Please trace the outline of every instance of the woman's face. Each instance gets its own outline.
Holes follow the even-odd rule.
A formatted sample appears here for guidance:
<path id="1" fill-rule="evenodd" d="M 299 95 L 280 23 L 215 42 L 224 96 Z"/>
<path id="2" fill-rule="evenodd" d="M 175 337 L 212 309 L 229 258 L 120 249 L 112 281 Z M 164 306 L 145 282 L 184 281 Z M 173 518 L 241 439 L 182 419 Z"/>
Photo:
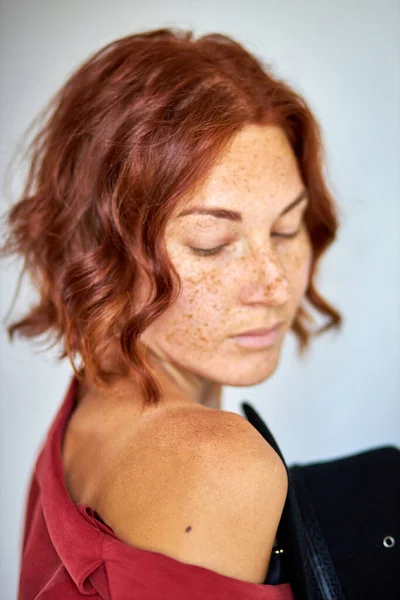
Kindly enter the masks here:
<path id="1" fill-rule="evenodd" d="M 165 238 L 168 253 L 182 281 L 182 293 L 174 305 L 169 307 L 140 337 L 153 352 L 181 372 L 230 386 L 248 386 L 262 382 L 271 375 L 277 366 L 284 336 L 291 326 L 309 281 L 312 248 L 304 220 L 308 199 L 307 195 L 290 209 L 292 204 L 302 193 L 304 186 L 294 153 L 283 130 L 274 126 L 258 126 L 250 125 L 241 130 L 209 177 L 204 187 L 184 205 L 176 207 L 167 224 Z M 240 345 L 231 337 L 256 328 L 270 328 L 278 321 L 284 322 L 275 343 L 262 348 L 248 348 Z M 206 213 L 210 209 L 230 212 L 214 215 Z M 283 237 L 296 233 L 295 238 Z"/>

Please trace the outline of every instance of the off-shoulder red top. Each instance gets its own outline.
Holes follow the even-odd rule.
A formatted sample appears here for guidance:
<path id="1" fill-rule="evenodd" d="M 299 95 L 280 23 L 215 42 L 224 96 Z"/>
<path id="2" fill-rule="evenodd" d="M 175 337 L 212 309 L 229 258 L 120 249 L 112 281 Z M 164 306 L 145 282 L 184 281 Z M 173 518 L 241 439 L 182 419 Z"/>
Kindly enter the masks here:
<path id="1" fill-rule="evenodd" d="M 272 585 L 251 583 L 226 576 L 203 567 L 183 562 L 158 552 L 133 547 L 120 540 L 91 506 L 72 502 L 65 485 L 62 462 L 61 445 L 66 425 L 75 405 L 77 379 L 73 376 L 65 396 L 41 446 L 31 476 L 26 503 L 21 555 L 18 600 L 75 600 L 89 595 L 94 599 L 119 600 L 294 600 L 290 583 Z"/>

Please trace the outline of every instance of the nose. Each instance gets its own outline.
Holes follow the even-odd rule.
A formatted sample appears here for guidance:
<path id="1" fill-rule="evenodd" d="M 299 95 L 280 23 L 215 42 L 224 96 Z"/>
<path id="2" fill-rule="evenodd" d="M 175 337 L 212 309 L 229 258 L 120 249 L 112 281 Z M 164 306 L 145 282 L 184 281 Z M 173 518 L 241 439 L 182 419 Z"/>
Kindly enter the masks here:
<path id="1" fill-rule="evenodd" d="M 265 249 L 264 247 L 263 251 L 253 252 L 250 261 L 246 269 L 246 273 L 241 290 L 241 301 L 246 304 L 260 303 L 277 306 L 284 305 L 288 301 L 290 294 L 290 286 L 284 269 L 277 253 L 273 248 Z"/>

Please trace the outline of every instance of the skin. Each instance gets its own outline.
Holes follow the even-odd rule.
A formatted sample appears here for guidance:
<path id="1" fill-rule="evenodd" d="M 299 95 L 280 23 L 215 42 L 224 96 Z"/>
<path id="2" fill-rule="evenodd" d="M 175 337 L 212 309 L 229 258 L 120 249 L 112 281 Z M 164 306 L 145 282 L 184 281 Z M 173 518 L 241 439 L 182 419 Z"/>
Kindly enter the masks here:
<path id="1" fill-rule="evenodd" d="M 291 326 L 309 281 L 312 247 L 303 217 L 309 200 L 307 196 L 287 214 L 279 216 L 305 188 L 295 155 L 283 130 L 279 127 L 250 125 L 241 130 L 212 172 L 201 191 L 173 213 L 167 225 L 165 239 L 168 252 L 182 280 L 182 293 L 177 302 L 160 316 L 142 335 L 142 340 L 151 351 L 159 377 L 170 396 L 220 409 L 222 385 L 250 386 L 266 380 L 276 369 L 284 337 Z M 255 328 L 270 327 L 277 321 L 283 321 L 277 344 L 265 349 L 249 349 L 238 346 L 230 336 Z M 196 207 L 223 207 L 242 214 L 242 223 L 212 216 L 193 214 L 179 217 L 181 210 Z M 191 248 L 209 249 L 227 244 L 215 255 L 203 256 L 195 253 Z M 297 231 L 298 235 L 291 240 L 279 236 Z"/>

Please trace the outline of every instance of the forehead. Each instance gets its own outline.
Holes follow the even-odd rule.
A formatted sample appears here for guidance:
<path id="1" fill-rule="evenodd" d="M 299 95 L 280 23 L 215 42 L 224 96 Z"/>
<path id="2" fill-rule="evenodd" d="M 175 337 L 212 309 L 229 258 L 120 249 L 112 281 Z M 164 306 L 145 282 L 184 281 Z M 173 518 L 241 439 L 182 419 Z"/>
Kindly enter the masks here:
<path id="1" fill-rule="evenodd" d="M 277 126 L 268 126 L 248 125 L 235 135 L 225 152 L 220 156 L 201 189 L 184 204 L 189 208 L 193 205 L 211 205 L 219 201 L 245 209 L 248 202 L 254 202 L 255 196 L 269 204 L 278 202 L 284 204 L 293 199 L 301 186 L 301 177 L 295 154 L 283 129 Z"/>

